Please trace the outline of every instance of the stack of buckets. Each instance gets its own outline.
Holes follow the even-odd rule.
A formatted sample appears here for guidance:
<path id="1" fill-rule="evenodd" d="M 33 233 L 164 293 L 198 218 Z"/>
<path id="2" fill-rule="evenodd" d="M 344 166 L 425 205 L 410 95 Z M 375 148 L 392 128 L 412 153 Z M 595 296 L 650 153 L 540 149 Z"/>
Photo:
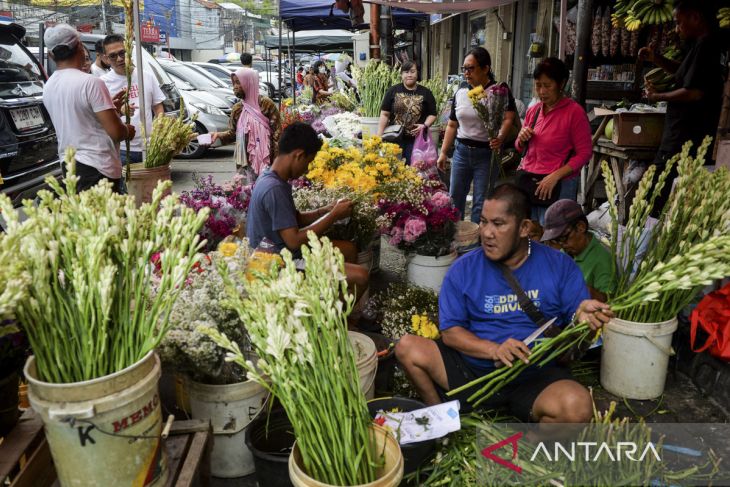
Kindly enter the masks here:
<path id="1" fill-rule="evenodd" d="M 369 400 L 374 398 L 375 386 L 375 380 L 378 364 L 377 349 L 373 340 L 364 334 L 351 331 L 348 331 L 349 338 L 355 352 L 356 364 L 358 370 L 361 389 L 367 399 Z"/>

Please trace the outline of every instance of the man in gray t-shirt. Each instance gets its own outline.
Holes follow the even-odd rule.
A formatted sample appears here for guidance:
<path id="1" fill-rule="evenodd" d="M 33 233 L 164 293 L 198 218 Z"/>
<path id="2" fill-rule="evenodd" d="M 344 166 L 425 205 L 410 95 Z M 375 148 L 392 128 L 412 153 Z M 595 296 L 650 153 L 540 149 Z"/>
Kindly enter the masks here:
<path id="1" fill-rule="evenodd" d="M 254 187 L 248 211 L 247 226 L 247 237 L 252 248 L 279 253 L 286 247 L 298 259 L 301 255 L 300 248 L 307 243 L 307 235 L 310 231 L 321 237 L 335 222 L 350 216 L 352 209 L 352 202 L 347 199 L 341 199 L 324 207 L 303 213 L 296 210 L 292 195 L 292 189 L 287 181 L 303 176 L 321 147 L 321 143 L 315 131 L 307 124 L 297 122 L 287 127 L 283 132 L 279 141 L 279 153 L 272 165 L 259 176 Z M 343 253 L 348 283 L 358 300 L 367 288 L 368 280 L 368 272 L 364 267 L 357 265 L 357 249 L 352 242 L 332 241 L 334 245 Z"/>

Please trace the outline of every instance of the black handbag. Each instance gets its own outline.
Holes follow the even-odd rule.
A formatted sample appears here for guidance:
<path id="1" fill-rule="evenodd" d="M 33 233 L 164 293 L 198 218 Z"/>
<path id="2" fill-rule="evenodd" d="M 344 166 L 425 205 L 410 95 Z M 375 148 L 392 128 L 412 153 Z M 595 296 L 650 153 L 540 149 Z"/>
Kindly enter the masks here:
<path id="1" fill-rule="evenodd" d="M 405 127 L 400 124 L 394 124 L 386 127 L 381 137 L 381 139 L 387 142 L 399 142 L 403 136 Z"/>
<path id="2" fill-rule="evenodd" d="M 536 174 L 520 169 L 516 170 L 516 185 L 523 190 L 529 195 L 531 204 L 537 206 L 548 207 L 557 201 L 560 196 L 561 184 L 560 180 L 553 189 L 550 197 L 546 199 L 541 199 L 536 193 L 537 187 L 540 183 L 548 174 Z"/>

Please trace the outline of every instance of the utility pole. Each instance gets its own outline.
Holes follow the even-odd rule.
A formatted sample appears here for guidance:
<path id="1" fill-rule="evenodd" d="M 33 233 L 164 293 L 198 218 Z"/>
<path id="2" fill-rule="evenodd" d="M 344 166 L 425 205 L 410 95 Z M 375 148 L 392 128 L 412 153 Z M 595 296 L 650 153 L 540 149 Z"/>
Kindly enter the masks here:
<path id="1" fill-rule="evenodd" d="M 106 6 L 107 0 L 101 0 L 102 25 L 102 30 L 106 36 L 112 33 L 110 18 L 109 20 L 106 10 Z"/>
<path id="2" fill-rule="evenodd" d="M 578 6 L 577 31 L 577 41 L 573 71 L 573 97 L 577 102 L 585 107 L 589 58 L 591 54 L 590 49 L 591 39 L 593 0 L 579 0 Z"/>
<path id="3" fill-rule="evenodd" d="M 381 6 L 380 17 L 380 38 L 381 58 L 387 62 L 393 65 L 393 50 L 392 33 L 393 31 L 391 21 L 392 18 L 391 13 L 391 7 L 387 6 Z"/>

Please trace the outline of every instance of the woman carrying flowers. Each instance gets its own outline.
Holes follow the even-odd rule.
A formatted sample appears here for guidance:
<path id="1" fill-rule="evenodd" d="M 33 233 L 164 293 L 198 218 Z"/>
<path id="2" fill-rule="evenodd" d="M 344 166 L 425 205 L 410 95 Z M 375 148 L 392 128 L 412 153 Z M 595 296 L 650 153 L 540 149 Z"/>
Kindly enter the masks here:
<path id="1" fill-rule="evenodd" d="M 559 199 L 577 200 L 578 176 L 581 169 L 592 157 L 592 135 L 588 119 L 584 110 L 577 102 L 565 96 L 564 91 L 569 75 L 568 67 L 558 58 L 547 58 L 538 64 L 534 72 L 535 91 L 541 102 L 528 109 L 525 119 L 525 125 L 519 133 L 516 148 L 523 153 L 519 176 L 519 186 L 528 191 L 531 197 L 532 209 L 532 219 L 539 220 L 540 224 L 544 223 L 545 212 L 551 203 Z"/>
<path id="2" fill-rule="evenodd" d="M 280 113 L 274 102 L 267 97 L 259 95 L 259 75 L 255 70 L 248 68 L 241 68 L 231 75 L 234 93 L 241 101 L 233 107 L 229 123 L 229 130 L 225 132 L 215 132 L 211 134 L 211 144 L 220 139 L 224 145 L 235 141 L 235 160 L 239 173 L 245 174 L 252 183 L 264 169 L 269 166 L 276 156 L 278 151 L 278 143 L 281 132 L 281 118 Z"/>
<path id="3" fill-rule="evenodd" d="M 508 102 L 496 137 L 490 137 L 484 121 L 474 106 L 468 93 L 475 88 L 486 90 L 497 86 L 491 70 L 491 57 L 488 51 L 481 46 L 471 50 L 464 59 L 462 70 L 469 87 L 457 89 L 452 102 L 452 110 L 438 161 L 439 169 L 445 170 L 449 150 L 455 145 L 451 166 L 450 192 L 456 207 L 464 218 L 466 198 L 473 180 L 473 204 L 471 212 L 471 222 L 478 223 L 485 196 L 494 188 L 499 177 L 500 169 L 499 161 L 492 158 L 491 151 L 500 149 L 509 138 L 517 121 L 515 100 L 507 88 Z M 501 84 L 499 89 L 504 89 L 507 85 Z"/>
<path id="4" fill-rule="evenodd" d="M 392 124 L 404 126 L 403 134 L 397 143 L 402 149 L 406 164 L 410 165 L 410 159 L 416 137 L 421 130 L 428 130 L 436 120 L 436 101 L 431 91 L 424 86 L 418 84 L 418 74 L 417 65 L 411 61 L 407 61 L 401 67 L 401 73 L 402 83 L 392 86 L 385 94 L 381 107 L 381 112 L 378 130 L 378 135 L 381 137 L 387 125 Z"/>

